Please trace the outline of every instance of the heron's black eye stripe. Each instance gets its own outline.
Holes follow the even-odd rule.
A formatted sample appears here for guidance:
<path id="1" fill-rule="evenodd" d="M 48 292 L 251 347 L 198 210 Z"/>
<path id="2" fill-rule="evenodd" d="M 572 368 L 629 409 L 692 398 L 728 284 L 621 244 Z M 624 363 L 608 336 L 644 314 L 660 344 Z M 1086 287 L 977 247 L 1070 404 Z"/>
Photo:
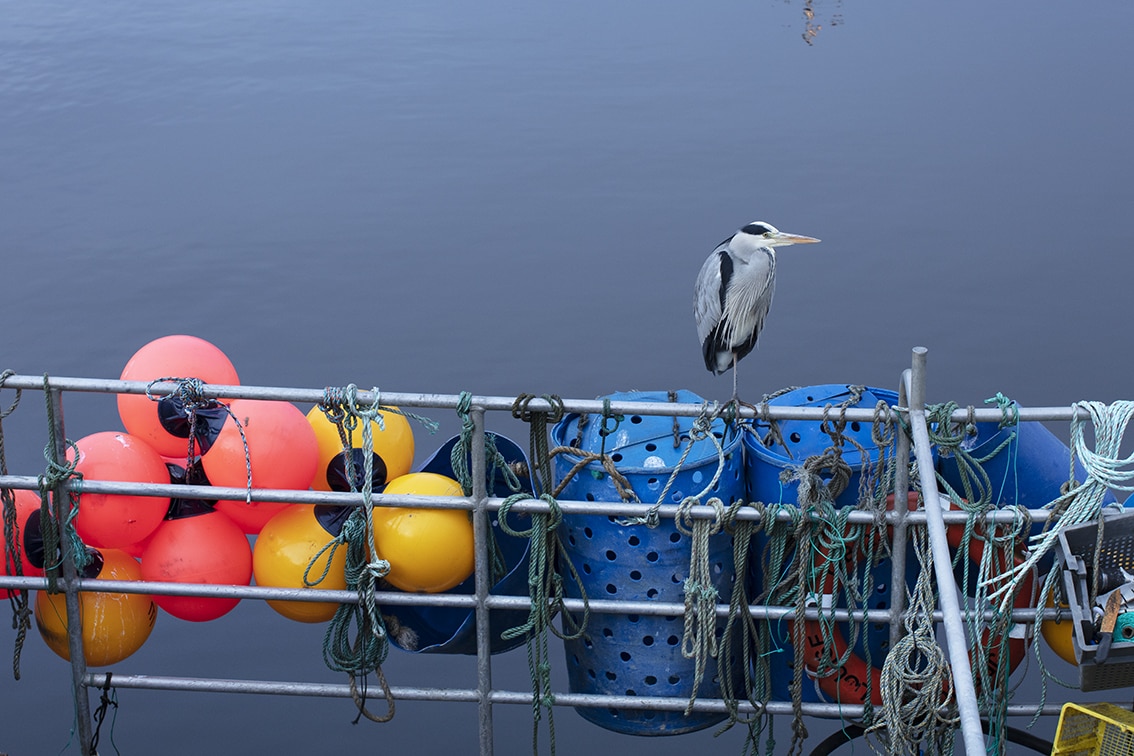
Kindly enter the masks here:
<path id="1" fill-rule="evenodd" d="M 746 225 L 742 230 L 743 232 L 752 235 L 762 235 L 771 231 L 771 229 L 765 225 L 757 223 Z"/>

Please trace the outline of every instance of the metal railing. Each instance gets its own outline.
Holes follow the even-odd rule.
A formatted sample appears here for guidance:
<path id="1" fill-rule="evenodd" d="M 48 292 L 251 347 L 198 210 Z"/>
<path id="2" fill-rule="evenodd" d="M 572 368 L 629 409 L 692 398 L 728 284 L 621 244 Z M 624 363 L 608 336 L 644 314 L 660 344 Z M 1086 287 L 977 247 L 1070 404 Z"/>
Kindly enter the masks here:
<path id="1" fill-rule="evenodd" d="M 488 514 L 499 510 L 504 500 L 489 496 L 486 485 L 484 430 L 488 413 L 512 412 L 514 397 L 478 396 L 472 397 L 472 493 L 469 497 L 375 496 L 374 504 L 404 507 L 455 508 L 474 512 L 475 588 L 471 595 L 378 592 L 378 605 L 422 605 L 467 608 L 475 612 L 476 644 L 476 688 L 390 687 L 394 699 L 476 703 L 480 754 L 493 754 L 493 707 L 499 704 L 532 704 L 532 692 L 503 690 L 493 687 L 489 612 L 530 607 L 527 596 L 490 595 L 488 560 Z M 962 511 L 944 512 L 937 497 L 925 411 L 926 350 L 915 348 L 911 368 L 902 373 L 897 408 L 913 439 L 898 433 L 897 459 L 909 459 L 911 451 L 917 458 L 926 510 L 910 512 L 899 506 L 885 515 L 893 532 L 893 584 L 904 584 L 906 548 L 910 526 L 928 526 L 941 602 L 933 618 L 943 623 L 946 647 L 954 675 L 965 752 L 973 755 L 986 752 L 945 530 L 946 524 L 963 523 L 968 515 Z M 65 538 L 61 586 L 65 594 L 79 742 L 84 755 L 90 753 L 92 729 L 88 690 L 106 685 L 109 674 L 86 669 L 79 630 L 79 592 L 87 591 L 268 600 L 357 603 L 358 592 L 263 587 L 85 579 L 78 576 Z M 120 688 L 350 698 L 349 684 L 113 674 L 113 686 Z M 4 380 L 2 388 L 47 391 L 54 413 L 55 462 L 64 461 L 63 397 L 65 393 L 146 394 L 159 397 L 174 392 L 176 385 L 113 380 L 15 375 Z M 82 492 L 208 499 L 245 499 L 246 489 L 83 480 Z M 670 710 L 685 710 L 689 701 L 683 697 L 619 696 L 555 692 L 556 706 Z M 314 404 L 324 401 L 323 389 L 204 385 L 201 394 L 207 398 L 275 400 Z M 460 397 L 449 395 L 358 391 L 358 402 L 437 410 L 456 410 Z M 361 494 L 251 489 L 252 501 L 360 506 Z M 685 608 L 676 602 L 589 600 L 591 613 L 681 615 Z M 558 503 L 563 514 L 645 516 L 652 506 L 645 504 L 563 501 Z M 605 407 L 606 412 L 695 417 L 703 411 L 700 405 L 614 401 Z M 889 623 L 891 647 L 901 636 L 904 592 L 895 590 L 890 608 L 854 612 L 854 619 Z M 855 718 L 863 716 L 862 705 L 802 703 L 804 716 Z M 766 406 L 761 409 L 773 420 L 823 420 L 823 408 Z M 1076 411 L 1073 407 L 1019 408 L 1019 421 L 1070 421 Z M 968 409 L 956 412 L 955 421 L 999 422 L 1003 416 L 1000 409 Z M 795 615 L 795 607 L 752 605 L 748 611 L 757 619 L 776 619 Z M 0 588 L 44 589 L 45 578 L 0 576 Z M 566 412 L 597 414 L 605 409 L 599 400 L 562 400 Z M 0 475 L 0 487 L 37 490 L 38 476 Z M 694 712 L 726 712 L 726 701 L 700 698 L 692 706 Z M 550 505 L 535 498 L 512 506 L 516 513 L 546 513 Z M 846 421 L 868 423 L 876 420 L 876 409 L 848 408 Z M 53 492 L 57 517 L 75 484 L 65 480 Z M 770 701 L 761 709 L 773 715 L 794 713 L 792 702 Z M 1038 713 L 1035 704 L 1009 704 L 1007 714 L 1030 717 Z M 1016 623 L 1034 623 L 1036 611 L 1017 608 L 1011 615 Z M 905 465 L 898 465 L 895 491 L 908 490 Z M 1016 512 L 990 512 L 989 521 L 1012 522 Z M 823 617 L 851 620 L 850 610 L 823 610 Z M 674 518 L 678 505 L 654 508 L 662 518 Z M 529 410 L 553 410 L 545 399 L 531 399 Z M 851 513 L 850 522 L 874 522 L 874 514 Z M 1042 715 L 1058 715 L 1059 704 L 1048 704 L 1039 709 Z M 582 611 L 583 601 L 566 598 L 565 609 Z M 738 519 L 759 519 L 756 509 L 741 509 Z M 709 507 L 692 510 L 693 517 L 712 517 Z M 1034 520 L 1047 519 L 1046 510 L 1032 510 Z M 818 619 L 819 608 L 806 609 L 807 619 Z M 752 713 L 752 704 L 740 701 L 739 712 Z M 743 408 L 740 417 L 755 418 L 754 409 Z M 718 616 L 728 616 L 729 606 L 717 605 Z M 1044 616 L 1056 617 L 1056 610 L 1047 610 Z"/>

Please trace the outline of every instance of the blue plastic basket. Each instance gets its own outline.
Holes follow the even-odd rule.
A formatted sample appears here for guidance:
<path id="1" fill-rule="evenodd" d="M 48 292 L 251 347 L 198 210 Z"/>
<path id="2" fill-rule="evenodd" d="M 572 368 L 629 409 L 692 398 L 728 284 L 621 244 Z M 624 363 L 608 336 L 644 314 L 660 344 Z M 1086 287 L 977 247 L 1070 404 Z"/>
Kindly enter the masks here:
<path id="1" fill-rule="evenodd" d="M 393 605 L 382 608 L 389 625 L 391 641 L 402 650 L 419 653 L 476 654 L 475 612 L 470 609 L 452 607 Z M 529 540 L 506 535 L 492 512 L 492 534 L 503 558 L 508 572 L 491 589 L 491 594 L 527 597 L 528 557 Z M 526 610 L 493 610 L 490 614 L 491 651 L 496 654 L 523 644 L 524 637 L 506 640 L 500 636 L 504 631 L 528 622 L 528 614 Z M 420 471 L 455 477 L 451 462 L 451 453 L 460 437 L 453 437 L 438 449 L 421 467 Z M 490 432 L 498 449 L 508 463 L 526 470 L 530 469 L 523 451 L 508 438 Z M 486 471 L 487 490 L 490 496 L 502 498 L 513 494 L 499 470 L 494 477 L 491 465 Z M 475 574 L 445 593 L 456 594 L 472 594 L 475 589 Z M 528 475 L 522 475 L 519 480 L 524 491 L 533 491 Z M 386 590 L 398 590 L 390 585 Z"/>
<path id="2" fill-rule="evenodd" d="M 1020 505 L 1032 509 L 1042 508 L 1061 495 L 1061 488 L 1069 479 L 1071 450 L 1040 422 L 1026 422 L 1003 428 L 997 422 L 975 424 L 976 434 L 964 444 L 965 450 L 975 459 L 989 458 L 980 463 L 990 480 L 994 506 Z M 938 471 L 947 483 L 960 493 L 962 489 L 961 474 L 955 457 L 942 455 L 938 462 Z M 1087 474 L 1076 460 L 1075 477 L 1081 483 Z M 1108 496 L 1108 503 L 1114 499 Z"/>
<path id="3" fill-rule="evenodd" d="M 683 616 L 592 613 L 583 637 L 565 642 L 570 691 L 592 694 L 689 697 L 693 691 L 695 662 L 682 656 Z M 683 603 L 692 540 L 678 531 L 672 519 L 663 519 L 657 528 L 622 524 L 614 517 L 565 515 L 560 534 L 589 598 Z M 553 430 L 553 443 L 598 453 L 604 448 L 643 503 L 654 504 L 673 476 L 665 503 L 674 504 L 702 492 L 718 470 L 718 451 L 709 439 L 694 443 L 679 471 L 674 472 L 686 446 L 694 418 L 678 418 L 675 440 L 674 417 L 627 415 L 604 440 L 602 418 L 593 415 L 579 432 L 579 415 L 567 415 Z M 666 711 L 579 707 L 577 712 L 589 721 L 616 732 L 638 735 L 670 735 L 700 730 L 725 720 L 724 713 Z M 719 497 L 726 506 L 744 497 L 739 433 L 718 420 L 711 427 L 726 453 L 720 479 L 704 499 Z M 620 502 L 616 489 L 598 463 L 592 462 L 570 481 L 559 496 L 564 500 Z M 720 599 L 727 604 L 734 578 L 731 537 L 723 532 L 709 538 L 711 570 Z M 697 695 L 707 698 L 720 696 L 717 660 L 710 660 Z M 667 392 L 629 392 L 610 395 L 613 401 L 670 402 Z M 556 478 L 565 477 L 576 460 L 562 453 L 555 458 Z M 679 391 L 675 400 L 685 403 L 700 403 L 704 400 L 688 391 Z M 573 580 L 565 578 L 568 593 L 579 597 Z M 736 673 L 736 665 L 728 664 L 728 673 Z"/>
<path id="4" fill-rule="evenodd" d="M 809 456 L 821 454 L 832 444 L 831 437 L 822 431 L 820 421 L 778 420 L 782 444 L 772 436 L 770 423 L 756 421 L 744 437 L 745 477 L 749 501 L 798 505 L 798 482 L 783 482 L 781 473 L 801 465 Z M 852 472 L 847 488 L 834 500 L 837 508 L 857 505 L 864 464 L 862 448 L 871 464 L 878 461 L 879 451 L 873 440 L 871 423 L 849 422 L 842 434 L 856 443 L 844 442 L 841 458 L 850 466 Z M 790 641 L 790 623 L 771 623 L 769 644 L 774 653 L 769 666 L 770 700 L 789 701 L 794 649 Z M 845 384 L 828 384 L 800 388 L 782 394 L 768 401 L 771 406 L 796 407 L 837 406 L 854 398 L 851 387 Z M 880 667 L 889 645 L 888 626 L 871 624 L 864 628 L 856 649 L 858 656 L 865 658 L 863 643 L 869 644 L 871 661 Z M 891 600 L 891 560 L 882 561 L 871 573 L 875 590 L 870 609 L 887 609 Z M 767 538 L 761 531 L 753 543 L 749 574 L 752 596 L 759 596 L 765 583 L 761 570 L 761 561 Z M 860 409 L 873 409 L 880 400 L 894 406 L 899 398 L 896 392 L 868 387 L 860 391 L 858 402 L 847 406 Z M 805 680 L 801 699 L 806 702 L 822 701 L 821 694 Z M 906 579 L 912 585 L 917 576 L 916 561 L 911 559 Z M 837 410 L 832 410 L 831 419 L 837 418 Z"/>

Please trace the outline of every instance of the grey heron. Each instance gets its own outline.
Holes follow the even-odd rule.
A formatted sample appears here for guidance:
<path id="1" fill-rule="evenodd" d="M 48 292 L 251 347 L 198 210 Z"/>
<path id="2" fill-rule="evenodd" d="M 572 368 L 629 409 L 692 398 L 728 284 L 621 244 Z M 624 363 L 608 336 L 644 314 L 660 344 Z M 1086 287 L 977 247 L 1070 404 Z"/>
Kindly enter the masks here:
<path id="1" fill-rule="evenodd" d="M 776 265 L 775 248 L 794 244 L 813 243 L 821 241 L 813 237 L 784 233 L 765 221 L 755 221 L 746 225 L 716 247 L 703 264 L 695 285 L 694 314 L 706 368 L 717 376 L 733 368 L 733 400 L 737 399 L 736 365 L 756 344 L 773 299 Z"/>

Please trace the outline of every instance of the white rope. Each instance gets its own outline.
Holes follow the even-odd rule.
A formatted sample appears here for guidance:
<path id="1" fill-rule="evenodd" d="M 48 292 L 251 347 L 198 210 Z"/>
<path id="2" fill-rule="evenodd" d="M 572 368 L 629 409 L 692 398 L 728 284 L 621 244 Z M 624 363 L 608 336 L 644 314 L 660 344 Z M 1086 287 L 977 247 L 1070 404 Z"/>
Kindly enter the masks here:
<path id="1" fill-rule="evenodd" d="M 1054 548 L 1062 529 L 1097 519 L 1109 489 L 1134 492 L 1134 454 L 1123 458 L 1118 457 L 1124 433 L 1134 413 L 1134 401 L 1123 400 L 1109 405 L 1099 402 L 1076 401 L 1072 409 L 1084 410 L 1089 414 L 1094 433 L 1094 449 L 1090 448 L 1086 436 L 1086 421 L 1075 411 L 1071 425 L 1071 469 L 1073 478 L 1075 458 L 1080 460 L 1087 474 L 1087 480 L 1045 506 L 1062 511 L 1059 518 L 1044 531 L 1030 538 L 1029 556 L 1023 563 L 1003 575 L 990 578 L 987 585 L 1007 581 L 989 595 L 990 599 L 999 601 L 1002 613 L 1011 609 L 1015 595 L 1031 570 Z"/>

